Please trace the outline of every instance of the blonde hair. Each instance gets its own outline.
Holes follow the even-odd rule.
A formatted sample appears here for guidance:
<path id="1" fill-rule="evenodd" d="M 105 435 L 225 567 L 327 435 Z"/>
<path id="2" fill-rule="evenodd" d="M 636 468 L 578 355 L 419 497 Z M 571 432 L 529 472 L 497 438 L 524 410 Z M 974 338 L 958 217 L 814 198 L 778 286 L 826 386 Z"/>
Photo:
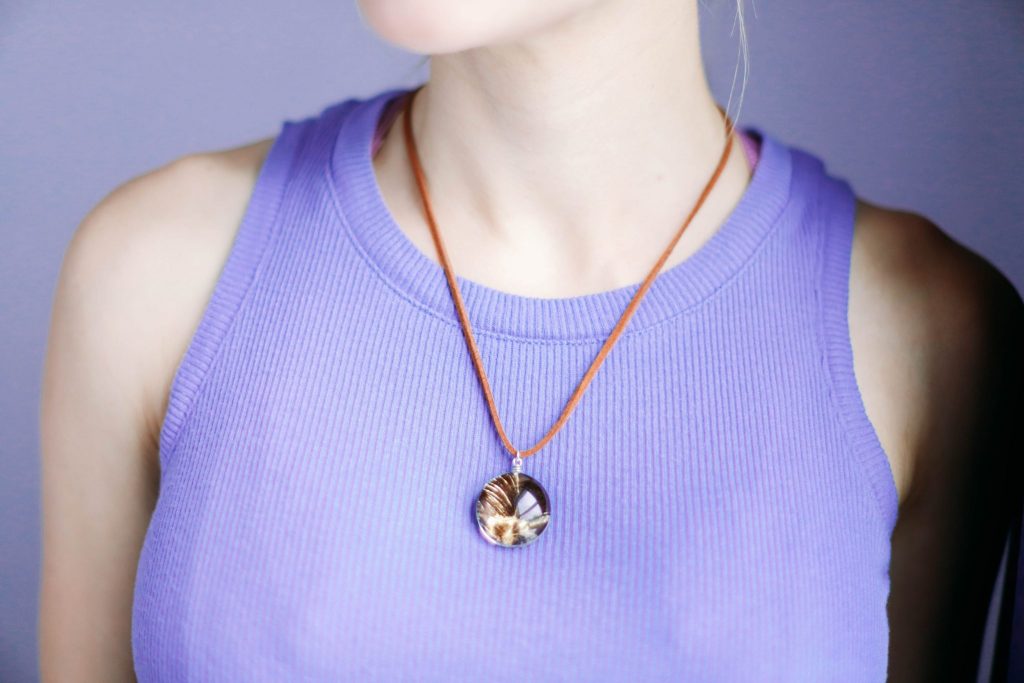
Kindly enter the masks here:
<path id="1" fill-rule="evenodd" d="M 728 114 L 741 62 L 743 66 L 743 75 L 736 114 L 731 116 L 735 128 L 739 127 L 739 115 L 742 108 L 743 97 L 747 85 L 749 73 L 749 45 L 743 8 L 744 0 L 736 0 L 736 8 L 735 19 L 730 34 L 731 36 L 738 24 L 739 30 L 739 38 L 737 50 L 737 60 L 730 88 L 728 100 L 725 109 Z"/>

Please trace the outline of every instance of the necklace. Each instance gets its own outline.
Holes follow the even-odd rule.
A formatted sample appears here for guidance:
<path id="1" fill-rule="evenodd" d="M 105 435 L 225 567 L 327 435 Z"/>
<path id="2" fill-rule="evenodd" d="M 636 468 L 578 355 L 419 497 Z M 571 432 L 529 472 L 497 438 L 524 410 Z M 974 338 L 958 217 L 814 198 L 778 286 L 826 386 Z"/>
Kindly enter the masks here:
<path id="1" fill-rule="evenodd" d="M 471 357 L 483 390 L 493 422 L 505 448 L 513 454 L 511 471 L 498 475 L 487 482 L 474 503 L 473 510 L 480 533 L 489 543 L 505 547 L 518 547 L 534 542 L 547 527 L 550 519 L 550 502 L 546 491 L 537 480 L 522 472 L 523 459 L 532 455 L 545 445 L 565 423 L 656 276 L 685 230 L 719 178 L 731 151 L 734 129 L 732 121 L 720 106 L 716 105 L 723 117 L 726 129 L 726 144 L 715 170 L 686 219 L 639 288 L 555 423 L 544 437 L 532 448 L 522 451 L 513 446 L 503 429 L 454 275 L 437 228 L 415 144 L 411 122 L 412 102 L 422 85 L 406 94 L 403 125 L 406 147 L 410 163 L 414 172 L 429 226 L 457 311 Z"/>

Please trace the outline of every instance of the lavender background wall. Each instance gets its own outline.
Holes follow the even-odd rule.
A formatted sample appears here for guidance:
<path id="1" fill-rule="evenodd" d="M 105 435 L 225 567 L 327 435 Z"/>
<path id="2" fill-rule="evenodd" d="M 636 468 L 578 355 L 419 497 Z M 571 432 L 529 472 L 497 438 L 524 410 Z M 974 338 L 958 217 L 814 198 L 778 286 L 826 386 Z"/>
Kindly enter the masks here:
<path id="1" fill-rule="evenodd" d="M 0 678 L 13 683 L 37 680 L 36 637 L 40 531 L 38 437 L 39 382 L 53 289 L 66 243 L 83 215 L 116 184 L 184 153 L 236 145 L 273 133 L 282 119 L 308 115 L 343 97 L 419 82 L 427 74 L 418 57 L 385 45 L 363 25 L 352 2 L 265 3 L 219 2 L 136 3 L 112 0 L 101 4 L 7 0 L 0 4 L 0 418 Z M 1020 165 L 1024 149 L 1019 123 L 1024 115 L 1024 3 L 1016 0 L 939 3 L 918 0 L 854 3 L 814 0 L 779 0 L 747 7 L 752 69 L 740 121 L 759 124 L 784 140 L 822 155 L 832 170 L 850 179 L 860 195 L 875 202 L 921 212 L 993 263 L 1024 291 L 1024 187 Z M 730 35 L 733 0 L 702 0 L 705 51 L 716 94 L 724 104 L 736 58 L 737 34 Z M 1016 640 L 1024 648 L 1024 625 L 1017 623 Z M 1017 622 L 1024 618 L 1024 600 L 1018 599 Z M 1024 680 L 1024 662 L 1016 661 L 1015 671 Z"/>

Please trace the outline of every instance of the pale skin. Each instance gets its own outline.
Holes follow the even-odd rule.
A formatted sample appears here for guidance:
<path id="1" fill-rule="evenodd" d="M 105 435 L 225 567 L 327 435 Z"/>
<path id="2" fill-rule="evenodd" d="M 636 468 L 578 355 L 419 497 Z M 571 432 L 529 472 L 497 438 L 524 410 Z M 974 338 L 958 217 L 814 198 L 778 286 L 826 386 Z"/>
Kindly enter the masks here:
<path id="1" fill-rule="evenodd" d="M 519 3 L 404 0 L 363 0 L 359 7 L 374 30 L 394 44 L 432 56 L 431 78 L 417 100 L 413 124 L 446 247 L 458 274 L 493 288 L 525 296 L 569 297 L 641 282 L 677 228 L 714 167 L 723 138 L 697 45 L 696 4 L 674 0 L 550 0 Z M 269 138 L 231 149 L 189 154 L 119 185 L 85 216 L 67 247 L 53 303 L 40 409 L 43 489 L 43 563 L 39 621 L 41 673 L 44 681 L 133 681 L 130 640 L 132 593 L 139 552 L 159 488 L 157 442 L 171 381 L 218 278 L 270 143 Z M 1023 418 L 1021 350 L 1024 346 L 1024 303 L 997 268 L 920 215 L 858 200 L 851 268 L 849 317 L 856 375 L 867 412 L 891 463 L 901 512 L 892 540 L 889 681 L 973 680 L 989 593 L 1002 549 L 1009 482 L 1018 477 L 1022 443 L 1013 426 Z M 398 118 L 373 164 L 387 205 L 405 234 L 430 258 L 437 259 L 405 156 Z M 737 143 L 719 183 L 670 256 L 666 269 L 688 257 L 719 227 L 746 188 L 751 171 Z"/>

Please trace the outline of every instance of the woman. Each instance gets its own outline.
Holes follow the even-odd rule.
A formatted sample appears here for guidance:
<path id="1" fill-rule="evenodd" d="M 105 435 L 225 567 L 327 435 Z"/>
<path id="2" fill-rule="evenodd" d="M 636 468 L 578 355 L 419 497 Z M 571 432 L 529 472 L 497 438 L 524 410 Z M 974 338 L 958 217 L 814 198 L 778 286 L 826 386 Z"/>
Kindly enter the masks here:
<path id="1" fill-rule="evenodd" d="M 1017 493 L 1015 417 L 1020 418 L 1022 304 L 1000 272 L 922 216 L 864 202 L 816 157 L 751 126 L 730 130 L 704 79 L 695 2 L 402 3 L 364 0 L 360 11 L 384 40 L 432 56 L 425 86 L 346 99 L 248 146 L 187 156 L 119 186 L 86 216 L 65 254 L 47 354 L 43 405 L 44 559 L 40 631 L 44 680 L 144 680 L 883 680 L 967 680 L 977 664 L 987 602 Z M 489 481 L 513 467 L 532 478 L 533 510 L 482 508 Z"/>

